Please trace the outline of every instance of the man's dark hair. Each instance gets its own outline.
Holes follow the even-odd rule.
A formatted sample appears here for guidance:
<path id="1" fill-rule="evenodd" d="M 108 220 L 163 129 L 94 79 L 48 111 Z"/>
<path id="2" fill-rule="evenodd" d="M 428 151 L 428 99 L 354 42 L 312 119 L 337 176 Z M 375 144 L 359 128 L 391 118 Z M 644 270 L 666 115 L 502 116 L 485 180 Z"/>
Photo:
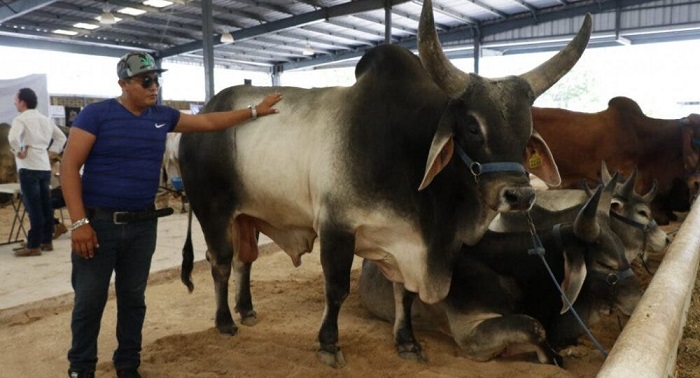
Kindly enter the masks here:
<path id="1" fill-rule="evenodd" d="M 35 109 L 37 106 L 37 101 L 38 103 L 37 97 L 35 93 L 32 89 L 28 88 L 23 88 L 19 90 L 18 95 L 18 100 L 23 101 L 26 103 L 28 109 Z"/>

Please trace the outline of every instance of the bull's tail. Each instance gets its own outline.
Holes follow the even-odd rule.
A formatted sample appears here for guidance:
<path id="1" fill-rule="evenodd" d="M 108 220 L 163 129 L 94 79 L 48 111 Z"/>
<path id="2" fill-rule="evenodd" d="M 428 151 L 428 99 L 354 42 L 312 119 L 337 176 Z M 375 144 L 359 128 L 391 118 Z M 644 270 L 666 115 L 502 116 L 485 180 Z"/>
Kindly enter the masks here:
<path id="1" fill-rule="evenodd" d="M 193 246 L 191 234 L 192 220 L 192 209 L 190 208 L 188 215 L 188 223 L 187 234 L 184 246 L 182 252 L 183 259 L 181 269 L 181 280 L 187 287 L 190 293 L 194 290 L 194 286 L 191 279 L 191 275 L 193 270 L 194 256 L 193 250 Z"/>

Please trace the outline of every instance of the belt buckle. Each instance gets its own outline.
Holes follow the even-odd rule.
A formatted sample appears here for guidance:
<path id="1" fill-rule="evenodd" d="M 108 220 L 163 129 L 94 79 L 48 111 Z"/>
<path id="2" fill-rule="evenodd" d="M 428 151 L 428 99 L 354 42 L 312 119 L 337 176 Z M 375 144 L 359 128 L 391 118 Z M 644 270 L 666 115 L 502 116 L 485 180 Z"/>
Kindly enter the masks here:
<path id="1" fill-rule="evenodd" d="M 114 212 L 112 218 L 113 223 L 119 225 L 129 223 L 127 222 L 121 222 L 117 220 L 118 216 L 123 214 L 127 214 L 129 212 Z"/>

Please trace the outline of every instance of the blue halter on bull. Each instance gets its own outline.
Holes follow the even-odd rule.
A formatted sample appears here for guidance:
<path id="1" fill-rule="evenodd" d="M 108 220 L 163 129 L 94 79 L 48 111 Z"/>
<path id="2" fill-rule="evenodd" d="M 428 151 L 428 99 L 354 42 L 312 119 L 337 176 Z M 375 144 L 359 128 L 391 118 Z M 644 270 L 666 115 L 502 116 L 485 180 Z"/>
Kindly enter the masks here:
<path id="1" fill-rule="evenodd" d="M 278 105 L 280 116 L 258 119 L 223 132 L 183 135 L 180 146 L 182 178 L 193 211 L 203 228 L 217 297 L 216 327 L 223 334 L 235 334 L 238 329 L 232 318 L 228 302 L 228 282 L 233 264 L 238 290 L 235 309 L 246 324 L 256 322 L 249 287 L 250 267 L 258 255 L 255 230 L 267 235 L 299 265 L 303 254 L 311 251 L 317 238 L 325 282 L 326 307 L 318 337 L 318 356 L 323 363 L 338 368 L 346 363 L 338 342 L 338 314 L 350 287 L 350 273 L 354 254 L 376 262 L 391 281 L 400 282 L 426 302 L 435 303 L 447 295 L 456 258 L 463 244 L 472 245 L 479 241 L 498 212 L 528 210 L 535 197 L 527 175 L 519 166 L 530 153 L 537 153 L 543 158 L 536 174 L 555 184 L 561 180 L 545 142 L 532 132 L 530 109 L 535 99 L 571 69 L 586 48 L 591 28 L 590 15 L 573 41 L 551 59 L 526 74 L 498 79 L 488 79 L 459 71 L 447 60 L 437 40 L 430 1 L 424 2 L 419 29 L 420 59 L 403 47 L 385 44 L 367 51 L 356 67 L 357 82 L 350 87 L 304 89 L 288 87 L 276 88 L 286 100 Z M 270 90 L 262 87 L 238 86 L 222 90 L 204 107 L 204 112 L 246 106 Z M 470 159 L 483 167 L 493 163 L 507 163 L 507 171 L 477 173 L 474 163 L 469 166 L 454 154 L 455 147 L 461 149 Z M 182 281 L 192 290 L 191 274 L 193 259 L 191 240 L 183 250 Z"/>

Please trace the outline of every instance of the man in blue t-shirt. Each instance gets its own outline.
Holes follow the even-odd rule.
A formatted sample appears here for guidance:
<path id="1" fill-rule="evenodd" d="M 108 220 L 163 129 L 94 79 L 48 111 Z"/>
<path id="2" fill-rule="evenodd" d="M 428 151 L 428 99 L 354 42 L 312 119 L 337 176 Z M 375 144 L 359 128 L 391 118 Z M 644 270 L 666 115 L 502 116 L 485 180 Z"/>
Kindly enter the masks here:
<path id="1" fill-rule="evenodd" d="M 74 121 L 63 156 L 61 168 L 61 186 L 72 224 L 72 284 L 75 295 L 71 324 L 72 342 L 68 355 L 70 377 L 93 377 L 97 361 L 97 342 L 103 310 L 107 301 L 110 278 L 114 271 L 117 303 L 117 332 L 118 346 L 113 355 L 113 361 L 118 377 L 139 377 L 142 330 L 146 310 L 145 290 L 156 242 L 158 212 L 153 208 L 159 177 L 167 132 L 196 132 L 221 130 L 261 116 L 277 113 L 273 106 L 283 98 L 278 92 L 267 95 L 257 106 L 244 109 L 195 115 L 182 114 L 175 109 L 157 104 L 160 69 L 148 53 L 138 52 L 124 55 L 117 64 L 118 82 L 123 92 L 120 97 L 85 106 Z"/>

